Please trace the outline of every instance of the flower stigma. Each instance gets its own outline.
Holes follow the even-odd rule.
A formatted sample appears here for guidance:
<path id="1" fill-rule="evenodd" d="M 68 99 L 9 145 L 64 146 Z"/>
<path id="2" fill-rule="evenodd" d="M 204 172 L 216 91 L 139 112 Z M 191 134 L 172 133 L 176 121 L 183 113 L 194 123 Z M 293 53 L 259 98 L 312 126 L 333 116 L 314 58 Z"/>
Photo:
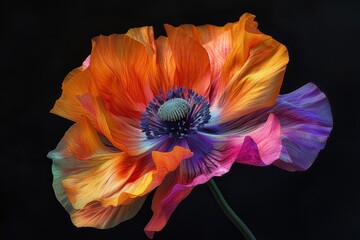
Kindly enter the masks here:
<path id="1" fill-rule="evenodd" d="M 186 116 L 190 109 L 190 104 L 185 100 L 181 98 L 174 98 L 167 101 L 163 104 L 160 107 L 158 111 L 158 115 L 162 120 L 166 121 L 170 121 L 172 122 L 180 120 Z"/>
<path id="2" fill-rule="evenodd" d="M 154 97 L 142 115 L 141 122 L 142 132 L 144 132 L 149 140 L 161 137 L 166 137 L 178 139 L 186 138 L 192 134 L 196 134 L 198 130 L 206 124 L 211 117 L 210 112 L 210 105 L 204 97 L 200 96 L 191 89 L 189 89 L 185 94 L 185 88 L 172 87 L 174 88 L 166 91 L 165 95 L 161 90 L 158 96 Z"/>

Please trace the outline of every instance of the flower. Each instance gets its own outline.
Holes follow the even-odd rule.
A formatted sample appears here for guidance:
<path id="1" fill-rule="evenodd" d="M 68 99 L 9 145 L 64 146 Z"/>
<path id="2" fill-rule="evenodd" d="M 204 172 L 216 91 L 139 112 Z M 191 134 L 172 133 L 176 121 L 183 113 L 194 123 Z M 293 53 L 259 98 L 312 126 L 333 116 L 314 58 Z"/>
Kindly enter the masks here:
<path id="1" fill-rule="evenodd" d="M 79 227 L 109 228 L 133 217 L 140 209 L 147 195 L 156 188 L 152 203 L 153 216 L 145 228 L 145 233 L 151 238 L 165 226 L 172 213 L 181 201 L 188 196 L 195 186 L 206 182 L 215 176 L 220 176 L 228 172 L 234 162 L 259 166 L 273 165 L 289 171 L 303 171 L 311 166 L 319 152 L 324 146 L 332 128 L 331 110 L 325 95 L 312 82 L 289 94 L 278 95 L 288 61 L 288 53 L 285 46 L 259 31 L 253 15 L 246 13 L 236 22 L 227 24 L 221 27 L 210 25 L 196 26 L 188 24 L 176 27 L 165 25 L 167 37 L 161 36 L 155 40 L 152 27 L 132 28 L 125 34 L 115 34 L 108 36 L 98 36 L 92 40 L 92 51 L 80 67 L 76 68 L 67 75 L 62 86 L 63 92 L 51 112 L 75 122 L 66 133 L 56 148 L 47 155 L 53 160 L 54 189 L 57 198 L 71 216 L 72 222 Z"/>

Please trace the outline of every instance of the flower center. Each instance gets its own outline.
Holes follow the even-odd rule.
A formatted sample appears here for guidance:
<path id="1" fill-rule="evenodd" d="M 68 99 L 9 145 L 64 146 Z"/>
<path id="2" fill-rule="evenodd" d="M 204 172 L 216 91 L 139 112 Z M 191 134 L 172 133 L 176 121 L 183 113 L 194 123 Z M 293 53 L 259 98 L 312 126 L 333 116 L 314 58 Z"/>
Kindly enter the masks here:
<path id="1" fill-rule="evenodd" d="M 160 118 L 164 121 L 170 121 L 172 122 L 180 120 L 186 116 L 190 109 L 190 104 L 185 100 L 181 98 L 173 98 L 161 105 L 157 113 Z"/>
<path id="2" fill-rule="evenodd" d="M 160 90 L 160 95 L 155 97 L 149 104 L 142 116 L 141 121 L 142 130 L 146 135 L 148 139 L 153 139 L 161 137 L 166 137 L 179 139 L 188 137 L 191 134 L 196 134 L 198 130 L 208 122 L 210 118 L 210 106 L 204 97 L 200 96 L 192 90 L 190 88 L 185 95 L 185 88 L 175 87 L 165 92 L 167 93 L 165 94 Z"/>

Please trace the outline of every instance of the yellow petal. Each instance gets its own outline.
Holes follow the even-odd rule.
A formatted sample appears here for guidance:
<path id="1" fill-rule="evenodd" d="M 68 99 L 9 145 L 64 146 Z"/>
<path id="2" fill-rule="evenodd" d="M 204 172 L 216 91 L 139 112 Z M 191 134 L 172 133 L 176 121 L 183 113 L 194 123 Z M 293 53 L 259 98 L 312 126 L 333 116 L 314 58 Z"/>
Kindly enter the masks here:
<path id="1" fill-rule="evenodd" d="M 255 16 L 248 14 L 244 14 L 241 18 L 238 24 L 233 25 L 233 46 L 224 64 L 222 74 L 218 83 L 218 100 L 215 101 L 213 108 L 218 108 L 221 116 L 220 122 L 227 122 L 240 117 L 248 113 L 273 105 L 277 98 L 279 93 L 288 60 L 288 55 L 286 47 L 270 37 L 260 32 L 257 28 L 257 23 L 253 20 Z"/>
<path id="2" fill-rule="evenodd" d="M 122 222 L 130 219 L 135 216 L 142 206 L 146 198 L 146 196 L 135 199 L 133 203 L 127 205 L 113 206 L 103 207 L 100 202 L 96 201 L 90 203 L 86 205 L 83 209 L 75 210 L 71 211 L 71 219 L 74 225 L 78 227 L 93 227 L 101 229 L 107 229 L 115 226 Z"/>
<path id="3" fill-rule="evenodd" d="M 75 124 L 68 130 L 56 149 L 48 154 L 49 158 L 53 159 L 54 188 L 58 199 L 68 211 L 73 207 L 78 209 L 82 208 L 88 203 L 96 199 L 113 194 L 127 181 L 136 167 L 128 159 L 126 153 L 110 149 L 102 143 L 95 129 L 87 119 L 85 118 Z M 72 205 L 69 207 L 68 199 Z"/>

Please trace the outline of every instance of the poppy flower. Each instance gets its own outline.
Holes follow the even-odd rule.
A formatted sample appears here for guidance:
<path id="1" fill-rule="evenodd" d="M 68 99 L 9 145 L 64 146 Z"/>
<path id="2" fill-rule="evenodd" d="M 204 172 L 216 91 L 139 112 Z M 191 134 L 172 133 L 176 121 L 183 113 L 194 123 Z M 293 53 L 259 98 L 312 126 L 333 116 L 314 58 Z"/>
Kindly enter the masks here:
<path id="1" fill-rule="evenodd" d="M 180 202 L 187 197 L 195 186 L 205 183 L 215 176 L 220 176 L 228 172 L 234 163 L 262 166 L 274 165 L 288 171 L 303 171 L 311 166 L 319 152 L 324 146 L 332 128 L 332 114 L 326 97 L 312 82 L 289 94 L 279 95 L 280 89 L 288 60 L 288 53 L 285 46 L 259 30 L 254 15 L 246 13 L 236 22 L 220 26 L 209 25 L 197 26 L 186 24 L 178 26 L 165 25 L 167 37 L 161 36 L 155 39 L 152 27 L 131 28 L 126 34 L 101 35 L 92 39 L 92 51 L 81 66 L 70 72 L 63 82 L 61 95 L 51 112 L 75 122 L 66 133 L 56 148 L 47 155 L 53 160 L 52 172 L 54 176 L 53 185 L 57 199 L 69 213 L 74 224 L 79 227 L 109 228 L 133 217 L 140 209 L 149 193 L 155 190 L 152 202 L 153 215 L 144 230 L 149 238 L 162 229 Z"/>

